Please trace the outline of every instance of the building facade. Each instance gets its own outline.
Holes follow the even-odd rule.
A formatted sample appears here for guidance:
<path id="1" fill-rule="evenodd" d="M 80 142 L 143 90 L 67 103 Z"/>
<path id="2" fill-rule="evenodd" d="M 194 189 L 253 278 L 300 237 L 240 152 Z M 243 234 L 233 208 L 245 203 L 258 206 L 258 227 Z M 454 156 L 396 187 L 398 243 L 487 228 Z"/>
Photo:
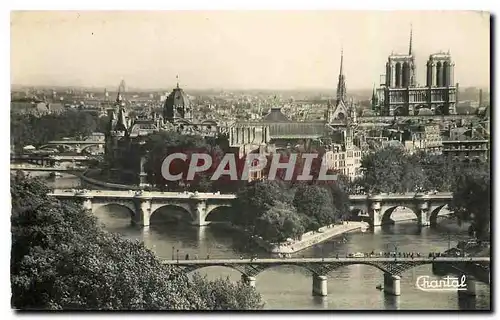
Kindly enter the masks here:
<path id="1" fill-rule="evenodd" d="M 449 53 L 440 52 L 430 55 L 427 61 L 426 68 L 426 85 L 418 85 L 416 78 L 416 68 L 415 59 L 412 49 L 412 36 L 410 32 L 410 42 L 408 54 L 391 54 L 388 58 L 385 70 L 385 81 L 377 90 L 377 96 L 371 98 L 375 103 L 371 105 L 375 112 L 382 116 L 416 116 L 420 114 L 445 115 L 449 115 L 456 114 L 457 95 L 458 85 L 454 83 L 454 63 Z"/>

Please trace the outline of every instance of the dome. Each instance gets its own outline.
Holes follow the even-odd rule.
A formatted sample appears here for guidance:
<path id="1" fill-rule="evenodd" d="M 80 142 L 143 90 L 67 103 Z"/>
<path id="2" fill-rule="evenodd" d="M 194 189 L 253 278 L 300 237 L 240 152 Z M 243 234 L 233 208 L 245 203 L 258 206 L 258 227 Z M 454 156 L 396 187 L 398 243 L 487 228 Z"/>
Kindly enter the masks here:
<path id="1" fill-rule="evenodd" d="M 165 101 L 164 108 L 164 118 L 170 121 L 181 118 L 191 118 L 191 108 L 189 99 L 186 93 L 177 85 L 168 96 Z"/>
<path id="2" fill-rule="evenodd" d="M 173 90 L 167 98 L 166 101 L 166 106 L 168 107 L 172 107 L 176 108 L 181 107 L 189 107 L 190 105 L 189 99 L 187 95 L 181 88 L 177 87 L 173 89 Z"/>

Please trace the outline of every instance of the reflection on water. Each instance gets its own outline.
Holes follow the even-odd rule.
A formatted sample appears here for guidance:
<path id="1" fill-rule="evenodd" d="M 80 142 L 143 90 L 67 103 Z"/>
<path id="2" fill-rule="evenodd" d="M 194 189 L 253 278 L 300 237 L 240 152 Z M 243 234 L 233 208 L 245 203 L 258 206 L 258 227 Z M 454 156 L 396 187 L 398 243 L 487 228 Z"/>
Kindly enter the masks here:
<path id="1" fill-rule="evenodd" d="M 397 297 L 387 295 L 375 288 L 383 282 L 383 273 L 373 266 L 361 265 L 344 266 L 328 273 L 328 297 L 312 297 L 312 277 L 308 270 L 286 265 L 268 269 L 259 274 L 256 279 L 256 287 L 262 296 L 267 309 L 370 309 L 393 310 L 401 309 L 448 310 L 490 309 L 490 287 L 481 283 L 476 285 L 477 294 L 475 298 L 459 297 L 457 292 L 422 292 L 415 285 L 418 276 L 427 275 L 437 279 L 432 273 L 430 264 L 407 270 L 401 277 L 401 296 Z M 95 213 L 108 231 L 119 233 L 129 239 L 137 239 L 142 241 L 162 259 L 184 259 L 187 253 L 192 258 L 236 258 L 251 253 L 247 241 L 238 232 L 227 230 L 215 225 L 201 228 L 182 223 L 164 223 L 183 214 L 169 210 L 159 214 L 148 228 L 135 227 L 130 224 L 130 213 L 121 206 L 106 206 Z M 467 224 L 459 227 L 453 219 L 439 218 L 439 225 L 431 228 L 419 228 L 415 221 L 399 222 L 394 225 L 383 226 L 366 233 L 351 233 L 338 237 L 295 254 L 298 257 L 333 257 L 355 252 L 390 251 L 427 253 L 431 251 L 443 251 L 456 244 L 460 240 L 467 238 Z M 233 281 L 240 281 L 241 274 L 235 270 L 223 267 L 207 267 L 198 271 L 211 279 L 227 277 Z M 266 257 L 270 255 L 256 248 L 259 257 Z"/>

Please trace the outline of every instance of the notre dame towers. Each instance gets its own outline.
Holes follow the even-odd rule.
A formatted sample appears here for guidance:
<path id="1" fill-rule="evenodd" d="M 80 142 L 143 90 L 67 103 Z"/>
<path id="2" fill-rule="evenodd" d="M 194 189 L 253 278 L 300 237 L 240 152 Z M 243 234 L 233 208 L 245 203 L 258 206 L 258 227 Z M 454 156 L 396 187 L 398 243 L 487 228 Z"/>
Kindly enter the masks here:
<path id="1" fill-rule="evenodd" d="M 416 67 L 414 54 L 412 50 L 412 32 L 410 32 L 410 42 L 408 54 L 391 54 L 386 64 L 385 81 L 377 91 L 378 95 L 378 104 L 376 108 L 381 116 L 395 116 L 432 115 L 448 115 L 456 113 L 456 107 L 457 85 L 454 84 L 454 64 L 450 54 L 442 52 L 430 55 L 427 63 L 426 82 L 425 86 L 419 85 L 416 80 Z"/>

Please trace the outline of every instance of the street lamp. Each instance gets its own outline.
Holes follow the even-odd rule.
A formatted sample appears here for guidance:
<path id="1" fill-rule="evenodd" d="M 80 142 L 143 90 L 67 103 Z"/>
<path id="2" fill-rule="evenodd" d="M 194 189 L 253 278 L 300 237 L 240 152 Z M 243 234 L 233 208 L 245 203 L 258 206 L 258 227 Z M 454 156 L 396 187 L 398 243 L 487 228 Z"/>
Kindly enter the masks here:
<path id="1" fill-rule="evenodd" d="M 172 260 L 175 260 L 175 246 L 173 246 L 172 249 Z"/>
<path id="2" fill-rule="evenodd" d="M 179 249 L 177 249 L 176 253 L 177 251 L 177 263 L 179 263 Z"/>

